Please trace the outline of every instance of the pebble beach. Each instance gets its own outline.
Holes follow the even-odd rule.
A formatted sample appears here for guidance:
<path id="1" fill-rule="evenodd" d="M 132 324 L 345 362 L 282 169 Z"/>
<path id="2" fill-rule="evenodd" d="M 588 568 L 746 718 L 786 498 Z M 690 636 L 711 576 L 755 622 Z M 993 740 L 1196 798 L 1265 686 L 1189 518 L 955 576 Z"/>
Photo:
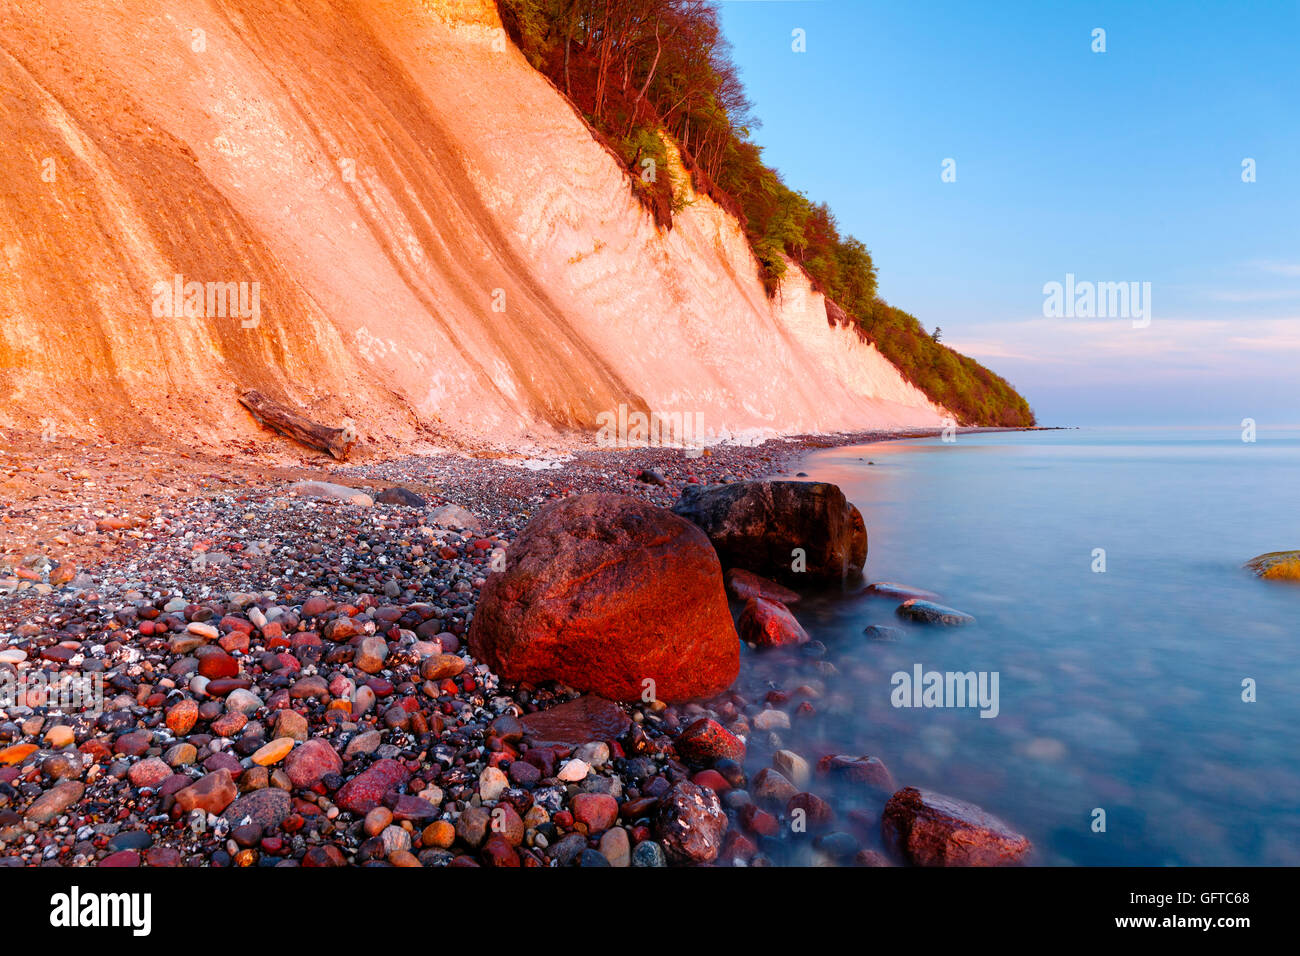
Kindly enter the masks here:
<path id="1" fill-rule="evenodd" d="M 764 681 L 743 680 L 713 699 L 668 704 L 656 699 L 617 704 L 555 682 L 505 682 L 468 651 L 466 635 L 485 582 L 528 521 L 549 502 L 587 492 L 616 492 L 669 508 L 687 487 L 796 474 L 801 456 L 832 441 L 806 438 L 710 448 L 696 458 L 668 448 L 577 451 L 548 461 L 448 454 L 321 468 L 308 460 L 271 470 L 196 456 L 183 469 L 132 449 L 79 450 L 47 450 L 38 463 L 11 447 L 0 463 L 12 493 L 0 517 L 7 550 L 0 558 L 0 679 L 9 690 L 0 712 L 0 866 L 568 866 L 760 865 L 794 858 L 812 864 L 887 865 L 877 813 L 838 814 L 820 780 L 858 781 L 888 797 L 895 782 L 875 755 L 798 753 L 780 747 L 782 732 L 817 708 L 815 670 L 832 665 L 816 640 L 797 649 L 807 668 L 764 668 Z M 67 707 L 69 686 L 100 689 L 94 707 Z M 836 438 L 842 445 L 890 437 L 873 433 Z M 752 647 L 741 656 L 742 677 L 756 665 Z M 750 758 L 761 736 L 763 762 Z"/>

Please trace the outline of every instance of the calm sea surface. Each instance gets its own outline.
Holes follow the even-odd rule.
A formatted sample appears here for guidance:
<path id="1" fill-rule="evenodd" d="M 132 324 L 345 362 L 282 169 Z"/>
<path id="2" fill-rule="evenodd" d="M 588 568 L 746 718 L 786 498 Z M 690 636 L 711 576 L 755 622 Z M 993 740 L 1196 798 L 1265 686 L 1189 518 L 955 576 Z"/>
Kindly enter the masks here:
<path id="1" fill-rule="evenodd" d="M 1053 864 L 1210 865 L 1300 864 L 1300 586 L 1259 582 L 1240 566 L 1261 552 L 1300 548 L 1300 431 L 1264 431 L 1249 445 L 1234 431 L 1071 430 L 1055 432 L 961 435 L 950 445 L 936 439 L 884 443 L 816 452 L 802 467 L 813 478 L 836 482 L 862 511 L 870 534 L 867 579 L 894 581 L 939 592 L 944 603 L 977 616 L 974 628 L 936 628 L 900 623 L 893 601 L 858 596 L 814 598 L 795 608 L 807 631 L 828 648 L 823 663 L 793 660 L 783 651 L 750 655 L 749 681 L 790 687 L 792 665 L 820 692 L 816 715 L 797 719 L 779 743 L 809 758 L 835 751 L 881 757 L 901 784 L 926 787 L 974 802 L 1008 821 L 1036 843 L 1036 862 Z M 891 705 L 892 674 L 924 670 L 998 672 L 998 716 L 981 719 L 975 709 L 905 709 Z M 834 796 L 863 819 L 879 813 L 880 801 L 849 789 Z M 896 643 L 869 640 L 862 629 L 872 623 L 902 626 L 907 634 Z M 1254 704 L 1241 699 L 1247 677 L 1258 685 Z M 1105 810 L 1105 833 L 1092 831 L 1097 808 Z M 1104 549 L 1105 570 L 1099 574 L 1095 549 Z"/>

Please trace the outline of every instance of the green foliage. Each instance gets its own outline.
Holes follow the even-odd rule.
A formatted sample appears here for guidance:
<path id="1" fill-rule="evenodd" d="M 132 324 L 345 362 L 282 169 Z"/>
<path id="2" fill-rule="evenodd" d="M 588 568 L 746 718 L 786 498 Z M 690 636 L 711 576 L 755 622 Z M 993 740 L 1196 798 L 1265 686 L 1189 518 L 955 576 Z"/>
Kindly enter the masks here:
<path id="1" fill-rule="evenodd" d="M 898 367 L 905 377 L 935 402 L 950 410 L 961 424 L 1008 427 L 1031 426 L 1036 422 L 1031 408 L 1009 383 L 974 360 L 941 344 L 928 334 L 915 317 L 878 299 L 868 312 L 858 314 L 859 324 L 885 357 Z"/>
<path id="2" fill-rule="evenodd" d="M 750 137 L 758 127 L 719 26 L 716 7 L 705 0 L 497 0 L 504 24 L 526 56 L 560 88 L 627 165 L 633 188 L 663 229 L 671 228 L 673 212 L 679 209 L 660 131 L 672 136 L 697 191 L 708 195 L 742 221 L 769 295 L 776 293 L 792 259 L 806 272 L 815 287 L 857 320 L 864 331 L 912 383 L 967 424 L 1015 426 L 1034 424 L 1032 410 L 1010 385 L 975 361 L 952 351 L 926 332 L 916 319 L 877 298 L 877 273 L 868 248 L 857 238 L 841 234 L 831 210 L 787 186 Z M 656 180 L 646 182 L 641 163 L 648 156 L 656 161 Z"/>

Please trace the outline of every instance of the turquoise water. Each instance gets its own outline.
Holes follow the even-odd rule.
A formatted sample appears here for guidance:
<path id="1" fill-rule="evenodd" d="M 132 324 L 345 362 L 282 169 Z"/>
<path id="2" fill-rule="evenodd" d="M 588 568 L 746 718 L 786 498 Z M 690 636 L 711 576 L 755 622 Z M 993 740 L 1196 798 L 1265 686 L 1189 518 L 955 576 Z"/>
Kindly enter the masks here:
<path id="1" fill-rule="evenodd" d="M 818 598 L 799 605 L 799 617 L 834 666 L 813 672 L 821 695 L 815 716 L 796 720 L 783 744 L 809 756 L 838 751 L 879 756 L 900 784 L 927 787 L 980 804 L 1033 839 L 1038 863 L 1094 865 L 1300 865 L 1300 585 L 1259 582 L 1240 566 L 1261 552 L 1300 549 L 1300 431 L 1262 431 L 1253 445 L 1228 431 L 1083 430 L 962 435 L 952 444 L 927 439 L 818 451 L 802 467 L 814 478 L 836 482 L 862 511 L 870 534 L 867 579 L 895 581 L 939 592 L 943 602 L 978 617 L 974 628 L 930 628 L 898 622 L 894 601 L 854 596 Z M 920 663 L 926 670 L 999 673 L 999 714 L 981 719 L 975 709 L 893 707 L 891 675 Z M 896 644 L 869 640 L 861 632 L 868 623 L 900 625 L 907 634 Z M 865 813 L 878 812 L 879 802 L 848 790 L 836 796 Z M 1244 679 L 1256 682 L 1256 702 L 1242 701 Z M 1105 832 L 1093 832 L 1096 809 L 1105 810 Z M 1105 572 L 1095 572 L 1097 548 L 1105 550 Z"/>

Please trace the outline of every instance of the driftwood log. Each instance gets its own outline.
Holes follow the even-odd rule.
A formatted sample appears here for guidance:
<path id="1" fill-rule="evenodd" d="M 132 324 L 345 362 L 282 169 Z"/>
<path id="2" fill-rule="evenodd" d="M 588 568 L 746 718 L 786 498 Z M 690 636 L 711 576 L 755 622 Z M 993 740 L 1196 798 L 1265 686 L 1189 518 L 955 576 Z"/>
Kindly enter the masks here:
<path id="1" fill-rule="evenodd" d="M 266 397 L 256 390 L 247 390 L 239 398 L 240 403 L 246 407 L 258 422 L 291 439 L 314 449 L 328 453 L 337 460 L 345 460 L 358 437 L 352 427 L 338 428 L 328 427 L 309 420 L 297 412 Z"/>

